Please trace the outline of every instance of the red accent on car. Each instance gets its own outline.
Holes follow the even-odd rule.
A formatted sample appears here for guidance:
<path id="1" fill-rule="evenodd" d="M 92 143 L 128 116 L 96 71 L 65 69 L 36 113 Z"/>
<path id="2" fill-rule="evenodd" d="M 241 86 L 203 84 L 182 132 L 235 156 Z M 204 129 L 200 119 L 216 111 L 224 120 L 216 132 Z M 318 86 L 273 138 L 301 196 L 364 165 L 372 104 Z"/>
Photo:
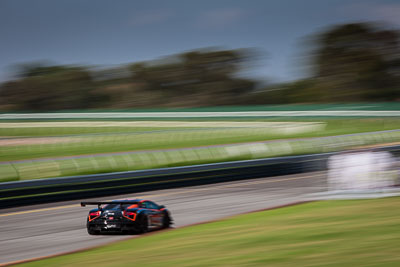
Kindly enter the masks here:
<path id="1" fill-rule="evenodd" d="M 89 221 L 91 221 L 99 217 L 101 213 L 100 211 L 96 211 L 94 212 L 90 212 L 89 214 L 89 218 L 88 216 Z"/>
<path id="2" fill-rule="evenodd" d="M 134 204 L 130 206 L 126 209 L 129 209 L 138 208 L 138 205 L 136 204 Z"/>
<path id="3" fill-rule="evenodd" d="M 136 217 L 136 213 L 134 212 L 128 211 L 124 211 L 123 214 L 124 217 L 130 220 L 135 221 Z"/>

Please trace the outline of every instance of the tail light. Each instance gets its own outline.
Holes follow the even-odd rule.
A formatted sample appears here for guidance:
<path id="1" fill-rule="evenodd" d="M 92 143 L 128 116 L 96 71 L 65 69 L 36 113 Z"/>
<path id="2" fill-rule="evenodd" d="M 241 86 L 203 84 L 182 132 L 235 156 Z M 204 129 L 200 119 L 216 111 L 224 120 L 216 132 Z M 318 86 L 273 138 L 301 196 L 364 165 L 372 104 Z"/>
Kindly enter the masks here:
<path id="1" fill-rule="evenodd" d="M 90 212 L 88 216 L 89 221 L 91 221 L 97 218 L 101 215 L 101 212 L 99 211 L 93 211 L 95 212 Z"/>
<path id="2" fill-rule="evenodd" d="M 124 210 L 123 213 L 123 217 L 124 217 L 130 220 L 135 221 L 136 217 L 136 213 L 131 211 L 128 211 Z"/>

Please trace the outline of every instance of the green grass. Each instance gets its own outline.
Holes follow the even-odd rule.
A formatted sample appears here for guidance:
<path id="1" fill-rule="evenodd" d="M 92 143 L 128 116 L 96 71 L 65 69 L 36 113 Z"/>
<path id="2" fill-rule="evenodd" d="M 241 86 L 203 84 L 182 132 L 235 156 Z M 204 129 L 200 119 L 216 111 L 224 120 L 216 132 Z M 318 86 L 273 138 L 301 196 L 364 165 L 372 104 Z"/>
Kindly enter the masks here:
<path id="1" fill-rule="evenodd" d="M 327 152 L 340 150 L 365 145 L 396 142 L 400 142 L 400 132 L 341 137 L 342 138 L 311 139 L 315 137 L 334 136 L 342 134 L 358 133 L 396 129 L 400 128 L 400 119 L 334 119 L 322 121 L 327 124 L 324 130 L 304 133 L 275 133 L 268 127 L 226 128 L 203 128 L 171 127 L 163 128 L 129 127 L 90 127 L 18 128 L 0 128 L 0 133 L 4 136 L 33 136 L 32 140 L 38 140 L 34 137 L 55 136 L 67 137 L 66 142 L 47 144 L 4 145 L 0 147 L 0 161 L 29 160 L 24 162 L 13 162 L 0 164 L 0 182 L 41 178 L 68 176 L 167 167 L 250 159 Z M 122 155 L 97 156 L 96 153 L 124 152 L 122 151 L 143 151 L 139 153 L 133 153 Z M 198 150 L 188 149 L 176 151 L 171 149 L 215 145 L 232 144 L 226 147 L 207 147 Z M 273 140 L 282 139 L 278 142 L 265 144 L 241 144 L 245 142 Z M 83 155 L 88 154 L 92 156 L 84 158 L 62 159 L 57 157 Z M 33 162 L 29 159 L 52 158 L 52 160 Z M 295 121 L 313 122 L 310 118 Z M 296 138 L 311 138 L 306 140 L 292 140 Z M 234 120 L 248 122 L 248 120 Z M 254 120 L 258 122 L 267 120 Z M 284 119 L 280 121 L 290 121 Z"/>
<path id="2" fill-rule="evenodd" d="M 358 146 L 382 143 L 388 143 L 400 140 L 400 132 L 386 133 L 327 138 L 323 139 L 289 140 L 285 140 L 277 142 L 251 144 L 239 144 L 220 147 L 205 147 L 201 149 L 166 150 L 150 151 L 138 153 L 130 153 L 121 155 L 93 156 L 77 158 L 19 162 L 0 164 L 0 181 L 6 181 L 32 179 L 52 177 L 69 176 L 87 174 L 112 172 L 189 165 L 229 161 L 307 154 L 328 152 L 340 150 Z"/>
<path id="3" fill-rule="evenodd" d="M 68 127 L 40 128 L 2 128 L 0 123 L 0 136 L 49 136 L 75 134 L 68 141 L 49 144 L 35 144 L 8 146 L 3 146 L 0 150 L 0 161 L 7 161 L 40 158 L 114 152 L 144 150 L 178 148 L 247 142 L 297 138 L 330 136 L 365 132 L 400 129 L 400 119 L 360 119 L 336 120 L 325 120 L 326 126 L 325 130 L 317 132 L 284 134 L 271 132 L 270 128 L 228 128 L 222 129 L 152 128 L 145 128 L 104 127 L 96 128 L 91 127 L 83 128 Z M 98 135 L 87 135 L 96 133 Z"/>
<path id="4" fill-rule="evenodd" d="M 274 210 L 237 216 L 221 221 L 184 228 L 129 240 L 87 251 L 24 264 L 23 266 L 184 266 L 315 266 L 398 266 L 400 262 L 400 220 L 400 197 L 372 200 L 330 201 L 316 202 Z"/>

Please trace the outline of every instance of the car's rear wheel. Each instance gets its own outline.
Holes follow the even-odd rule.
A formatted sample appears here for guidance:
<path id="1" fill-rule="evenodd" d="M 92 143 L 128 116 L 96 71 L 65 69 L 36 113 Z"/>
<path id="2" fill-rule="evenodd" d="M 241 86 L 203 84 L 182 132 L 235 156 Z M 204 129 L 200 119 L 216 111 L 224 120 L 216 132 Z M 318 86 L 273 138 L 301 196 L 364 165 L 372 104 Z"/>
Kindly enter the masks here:
<path id="1" fill-rule="evenodd" d="M 144 215 L 140 217 L 139 222 L 139 233 L 144 233 L 148 232 L 149 228 L 148 223 L 148 217 L 145 215 Z"/>
<path id="2" fill-rule="evenodd" d="M 91 235 L 98 235 L 99 233 L 99 231 L 94 230 L 93 227 L 88 227 L 87 230 L 88 234 Z"/>

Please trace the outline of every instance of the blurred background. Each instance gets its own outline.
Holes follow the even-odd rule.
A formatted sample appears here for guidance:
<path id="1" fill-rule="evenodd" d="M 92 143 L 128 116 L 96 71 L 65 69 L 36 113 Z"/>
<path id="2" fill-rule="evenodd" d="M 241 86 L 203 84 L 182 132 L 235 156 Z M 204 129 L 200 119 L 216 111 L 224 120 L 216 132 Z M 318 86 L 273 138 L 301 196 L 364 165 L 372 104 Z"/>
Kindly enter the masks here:
<path id="1" fill-rule="evenodd" d="M 296 2 L 290 1 L 204 1 L 200 2 L 174 1 L 97 1 L 5 0 L 0 2 L 0 33 L 1 39 L 0 60 L 0 181 L 7 181 L 121 171 L 248 159 L 320 153 L 387 145 L 399 144 L 400 47 L 399 18 L 400 4 L 396 1 L 345 1 L 341 0 Z M 33 115 L 41 112 L 52 112 L 45 115 Z M 202 112 L 193 116 L 193 111 Z"/>
<path id="2" fill-rule="evenodd" d="M 392 0 L 372 1 L 345 0 L 296 2 L 290 1 L 207 1 L 188 3 L 184 1 L 120 1 L 113 3 L 106 1 L 61 1 L 41 0 L 35 1 L 19 0 L 15 1 L 3 0 L 0 4 L 0 32 L 1 40 L 0 59 L 0 111 L 43 111 L 97 109 L 125 109 L 167 107 L 195 107 L 229 105 L 248 105 L 310 103 L 397 101 L 399 97 L 400 71 L 399 26 L 400 3 Z"/>
<path id="3" fill-rule="evenodd" d="M 164 0 L 67 0 L 0 0 L 0 264 L 60 253 L 107 243 L 124 237 L 108 235 L 91 237 L 86 234 L 84 225 L 87 212 L 77 205 L 64 205 L 90 198 L 113 199 L 136 198 L 153 199 L 171 210 L 177 227 L 223 218 L 245 212 L 319 199 L 368 198 L 399 195 L 400 113 L 400 0 L 269 0 L 204 0 L 200 1 Z M 173 241 L 152 234 L 149 247 L 129 243 L 125 254 L 120 254 L 122 245 L 106 254 L 107 247 L 88 252 L 92 258 L 85 260 L 83 252 L 72 262 L 50 259 L 49 266 L 108 265 L 129 266 L 143 262 L 145 266 L 239 266 L 399 266 L 400 215 L 398 211 L 399 197 L 372 201 L 323 201 L 286 209 L 239 217 L 239 221 L 218 223 L 195 228 L 180 229 L 164 233 L 183 237 Z"/>

